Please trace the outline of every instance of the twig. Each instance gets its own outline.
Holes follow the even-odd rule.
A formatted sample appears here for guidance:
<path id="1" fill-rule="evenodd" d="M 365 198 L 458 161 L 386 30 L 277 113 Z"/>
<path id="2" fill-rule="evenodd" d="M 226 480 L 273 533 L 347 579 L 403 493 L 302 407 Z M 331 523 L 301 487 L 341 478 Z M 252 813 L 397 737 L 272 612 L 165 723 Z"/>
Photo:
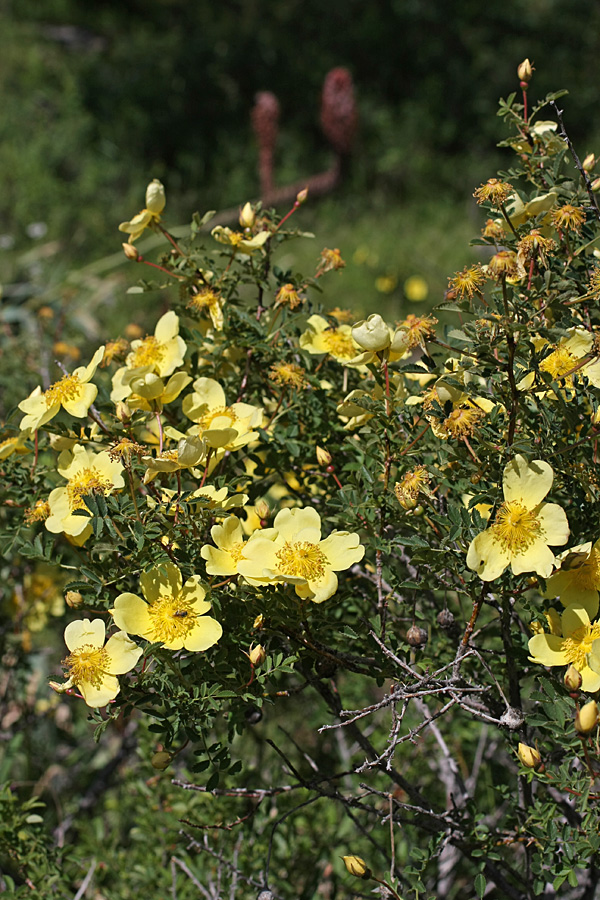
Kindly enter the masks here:
<path id="1" fill-rule="evenodd" d="M 73 899 L 74 900 L 80 900 L 85 894 L 90 883 L 94 873 L 97 866 L 97 861 L 94 859 L 91 864 L 86 875 Z"/>
<path id="2" fill-rule="evenodd" d="M 555 101 L 550 101 L 550 105 L 552 106 L 557 117 L 560 128 L 559 135 L 565 142 L 579 172 L 583 179 L 590 201 L 590 205 L 597 219 L 600 221 L 600 211 L 592 188 L 592 184 L 588 174 L 584 169 L 576 151 L 566 131 L 562 115 L 563 110 L 559 110 Z"/>

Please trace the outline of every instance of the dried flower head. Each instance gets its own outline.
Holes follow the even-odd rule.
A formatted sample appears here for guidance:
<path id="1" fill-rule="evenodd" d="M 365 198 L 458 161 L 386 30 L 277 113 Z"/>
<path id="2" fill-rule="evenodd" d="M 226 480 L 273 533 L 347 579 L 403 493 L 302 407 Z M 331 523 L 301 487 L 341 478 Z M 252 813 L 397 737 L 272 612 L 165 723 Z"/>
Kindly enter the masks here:
<path id="1" fill-rule="evenodd" d="M 301 366 L 293 363 L 280 361 L 274 364 L 270 367 L 270 377 L 273 382 L 281 386 L 289 386 L 299 390 L 306 388 L 308 384 L 304 371 Z"/>
<path id="2" fill-rule="evenodd" d="M 435 335 L 435 325 L 439 322 L 434 316 L 416 316 L 410 313 L 404 321 L 400 323 L 399 329 L 404 333 L 402 341 L 403 346 L 408 350 L 413 349 L 418 346 L 423 347 L 426 340 L 433 338 Z"/>
<path id="3" fill-rule="evenodd" d="M 590 274 L 589 284 L 589 288 L 590 292 L 596 299 L 600 299 L 600 265 L 593 268 Z"/>
<path id="4" fill-rule="evenodd" d="M 508 183 L 495 178 L 491 178 L 475 190 L 473 195 L 478 204 L 489 203 L 495 208 L 501 208 L 510 195 L 514 193 L 514 188 Z"/>
<path id="5" fill-rule="evenodd" d="M 488 270 L 494 277 L 499 279 L 503 277 L 514 277 L 520 274 L 520 270 L 517 259 L 517 255 L 514 251 L 502 250 L 492 256 L 488 264 Z"/>
<path id="6" fill-rule="evenodd" d="M 486 282 L 486 276 L 482 269 L 480 264 L 476 264 L 464 268 L 461 272 L 457 272 L 452 278 L 448 278 L 449 286 L 449 290 L 456 296 L 463 298 L 467 297 L 471 299 L 475 293 L 481 294 L 481 286 Z"/>
<path id="7" fill-rule="evenodd" d="M 416 506 L 419 493 L 428 491 L 430 480 L 430 476 L 425 466 L 421 465 L 417 466 L 403 475 L 399 482 L 394 485 L 394 491 L 397 499 L 401 506 L 406 509 L 411 509 Z"/>
<path id="8" fill-rule="evenodd" d="M 26 509 L 24 515 L 25 522 L 28 524 L 45 521 L 50 516 L 50 507 L 48 502 L 43 500 L 38 500 L 33 507 Z"/>
<path id="9" fill-rule="evenodd" d="M 209 287 L 203 287 L 199 289 L 195 289 L 195 293 L 191 296 L 187 304 L 187 308 L 201 314 L 207 312 L 209 315 L 214 328 L 220 332 L 223 328 L 223 311 L 224 301 L 219 292 Z"/>
<path id="10" fill-rule="evenodd" d="M 585 210 L 580 207 L 573 206 L 572 204 L 566 204 L 561 207 L 553 211 L 551 215 L 553 225 L 559 232 L 566 232 L 570 231 L 579 234 L 586 218 Z"/>
<path id="11" fill-rule="evenodd" d="M 105 367 L 111 363 L 116 359 L 124 358 L 128 352 L 130 348 L 129 342 L 123 338 L 119 338 L 112 341 L 108 341 L 105 347 L 104 356 L 100 366 Z"/>
<path id="12" fill-rule="evenodd" d="M 486 221 L 485 225 L 481 232 L 483 237 L 498 243 L 502 241 L 504 237 L 504 229 L 501 221 L 488 218 Z"/>
<path id="13" fill-rule="evenodd" d="M 480 420 L 485 417 L 484 411 L 474 404 L 468 401 L 458 406 L 441 422 L 436 421 L 432 426 L 434 432 L 438 437 L 460 439 L 472 436 Z"/>
<path id="14" fill-rule="evenodd" d="M 341 255 L 339 248 L 332 249 L 324 248 L 321 253 L 315 277 L 319 277 L 331 270 L 338 270 L 346 266 L 346 264 Z"/>
<path id="15" fill-rule="evenodd" d="M 275 298 L 275 305 L 288 305 L 292 310 L 299 306 L 303 303 L 304 298 L 300 296 L 297 290 L 293 284 L 288 283 L 281 286 Z"/>
<path id="16" fill-rule="evenodd" d="M 522 266 L 529 262 L 533 259 L 537 259 L 542 265 L 547 266 L 547 254 L 553 252 L 557 247 L 556 243 L 552 238 L 544 237 L 539 229 L 533 229 L 529 234 L 520 239 L 517 245 L 517 257 L 518 261 Z"/>
<path id="17" fill-rule="evenodd" d="M 108 455 L 111 460 L 121 460 L 126 462 L 130 460 L 132 455 L 136 455 L 139 459 L 146 450 L 143 446 L 125 437 L 114 443 L 108 451 Z"/>

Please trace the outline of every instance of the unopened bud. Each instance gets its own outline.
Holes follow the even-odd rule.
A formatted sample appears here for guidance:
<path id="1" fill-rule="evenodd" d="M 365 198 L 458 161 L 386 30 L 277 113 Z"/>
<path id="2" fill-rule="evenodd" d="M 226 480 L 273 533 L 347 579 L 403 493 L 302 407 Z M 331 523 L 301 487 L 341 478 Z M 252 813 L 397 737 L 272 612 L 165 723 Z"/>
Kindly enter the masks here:
<path id="1" fill-rule="evenodd" d="M 428 634 L 426 630 L 421 628 L 414 623 L 408 630 L 406 636 L 407 643 L 412 647 L 419 648 L 425 645 L 428 639 Z"/>
<path id="2" fill-rule="evenodd" d="M 263 646 L 259 644 L 254 647 L 251 647 L 248 656 L 253 667 L 256 668 L 260 667 L 264 662 L 266 658 L 266 652 Z"/>
<path id="3" fill-rule="evenodd" d="M 84 603 L 84 599 L 80 592 L 68 590 L 65 595 L 65 601 L 67 605 L 71 608 L 78 608 Z"/>
<path id="4" fill-rule="evenodd" d="M 600 177 L 598 177 L 593 180 L 591 184 L 591 188 L 593 192 L 597 192 L 600 191 Z"/>
<path id="5" fill-rule="evenodd" d="M 582 707 L 577 714 L 575 720 L 575 728 L 578 733 L 583 736 L 589 735 L 597 726 L 599 719 L 599 709 L 596 700 L 591 700 Z"/>
<path id="6" fill-rule="evenodd" d="M 123 251 L 127 259 L 133 261 L 137 261 L 139 257 L 139 253 L 135 246 L 130 243 L 125 242 L 122 243 Z"/>
<path id="7" fill-rule="evenodd" d="M 268 519 L 271 514 L 271 511 L 268 503 L 263 499 L 259 499 L 255 505 L 255 512 L 257 516 L 261 519 Z"/>
<path id="8" fill-rule="evenodd" d="M 58 694 L 62 694 L 66 692 L 70 687 L 70 683 L 58 683 L 54 681 L 49 681 L 48 683 L 50 688 Z"/>
<path id="9" fill-rule="evenodd" d="M 257 630 L 261 630 L 263 628 L 264 622 L 264 616 L 261 612 L 255 619 L 253 625 L 253 629 Z"/>
<path id="10" fill-rule="evenodd" d="M 116 406 L 115 415 L 121 422 L 126 423 L 131 420 L 131 410 L 128 404 L 124 401 L 117 401 Z"/>
<path id="11" fill-rule="evenodd" d="M 517 74 L 520 81 L 528 84 L 531 79 L 534 68 L 527 57 L 517 68 Z"/>
<path id="12" fill-rule="evenodd" d="M 357 856 L 350 855 L 352 856 L 343 856 L 342 858 L 348 873 L 356 877 L 367 879 L 371 877 L 371 871 L 368 867 L 363 859 Z"/>
<path id="13" fill-rule="evenodd" d="M 170 764 L 172 762 L 173 756 L 169 751 L 161 751 L 155 752 L 151 758 L 151 763 L 152 767 L 158 770 L 165 770 Z"/>
<path id="14" fill-rule="evenodd" d="M 316 457 L 319 465 L 324 466 L 329 466 L 332 461 L 332 455 L 328 451 L 321 447 L 317 445 L 316 448 Z"/>
<path id="15" fill-rule="evenodd" d="M 518 746 L 518 755 L 519 759 L 524 766 L 538 771 L 542 766 L 542 761 L 541 756 L 537 749 L 520 742 Z"/>
<path id="16" fill-rule="evenodd" d="M 582 674 L 571 664 L 567 669 L 564 678 L 564 684 L 570 692 L 576 692 L 580 690 L 582 683 Z"/>
<path id="17" fill-rule="evenodd" d="M 306 200 L 308 196 L 308 188 L 305 188 L 298 192 L 296 199 L 296 203 L 299 205 L 303 204 Z"/>
<path id="18" fill-rule="evenodd" d="M 367 320 L 363 320 L 352 326 L 352 336 L 357 344 L 364 350 L 375 352 L 383 351 L 389 347 L 391 342 L 390 329 L 379 314 L 375 313 L 369 316 Z"/>
<path id="19" fill-rule="evenodd" d="M 255 212 L 250 202 L 247 202 L 239 213 L 239 222 L 242 227 L 247 228 L 252 228 L 256 220 Z"/>
<path id="20" fill-rule="evenodd" d="M 591 172 L 594 168 L 596 164 L 596 158 L 594 153 L 587 154 L 582 163 L 582 168 L 587 172 Z"/>

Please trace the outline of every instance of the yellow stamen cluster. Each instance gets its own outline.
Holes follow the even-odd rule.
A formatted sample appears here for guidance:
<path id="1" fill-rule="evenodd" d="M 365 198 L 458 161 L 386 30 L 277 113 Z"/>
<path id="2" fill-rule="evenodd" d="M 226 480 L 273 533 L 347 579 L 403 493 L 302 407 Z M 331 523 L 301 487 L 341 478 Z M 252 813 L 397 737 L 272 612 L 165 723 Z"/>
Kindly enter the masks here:
<path id="1" fill-rule="evenodd" d="M 590 279 L 589 283 L 590 291 L 596 299 L 600 299 L 600 265 L 593 267 L 590 275 Z"/>
<path id="2" fill-rule="evenodd" d="M 270 369 L 270 377 L 273 382 L 281 386 L 289 386 L 300 390 L 307 387 L 308 383 L 305 376 L 304 370 L 298 365 L 293 363 L 279 362 L 272 365 Z"/>
<path id="3" fill-rule="evenodd" d="M 443 432 L 449 437 L 460 439 L 474 435 L 475 428 L 479 422 L 486 414 L 476 406 L 470 404 L 457 407 L 450 414 L 438 427 Z"/>
<path id="4" fill-rule="evenodd" d="M 76 399 L 80 394 L 81 383 L 78 376 L 74 374 L 69 374 L 53 384 L 44 392 L 44 399 L 47 407 L 49 408 L 59 403 Z"/>
<path id="5" fill-rule="evenodd" d="M 216 291 L 209 287 L 205 287 L 198 290 L 195 294 L 191 296 L 187 304 L 187 308 L 198 312 L 218 306 L 221 300 L 221 295 Z"/>
<path id="6" fill-rule="evenodd" d="M 84 645 L 64 659 L 62 663 L 68 670 L 68 676 L 74 685 L 85 683 L 91 684 L 94 688 L 99 688 L 102 684 L 109 660 L 108 655 L 105 648 L 98 648 L 91 645 Z"/>
<path id="7" fill-rule="evenodd" d="M 580 671 L 587 665 L 586 655 L 591 651 L 593 641 L 600 638 L 600 622 L 583 626 L 572 633 L 569 637 L 565 638 L 562 648 L 565 654 L 567 662 L 573 665 Z"/>
<path id="8" fill-rule="evenodd" d="M 33 507 L 26 509 L 24 515 L 25 522 L 28 524 L 44 521 L 50 516 L 50 507 L 48 501 L 38 500 Z"/>
<path id="9" fill-rule="evenodd" d="M 108 451 L 109 458 L 114 461 L 119 459 L 128 461 L 134 453 L 138 458 L 145 452 L 145 448 L 141 445 L 127 438 L 123 438 L 114 443 Z"/>
<path id="10" fill-rule="evenodd" d="M 419 346 L 423 346 L 425 341 L 435 336 L 435 325 L 439 322 L 434 316 L 416 316 L 410 313 L 405 320 L 400 325 L 405 334 L 406 345 L 409 350 Z"/>
<path id="11" fill-rule="evenodd" d="M 554 350 L 546 357 L 542 361 L 539 366 L 540 370 L 549 373 L 555 381 L 562 378 L 576 366 L 578 362 L 577 358 L 564 346 L 556 346 Z"/>
<path id="12" fill-rule="evenodd" d="M 467 297 L 471 299 L 475 293 L 481 294 L 481 286 L 486 282 L 486 277 L 479 264 L 475 264 L 469 267 L 465 267 L 461 272 L 457 272 L 454 276 L 448 279 L 450 292 L 461 299 Z"/>
<path id="13" fill-rule="evenodd" d="M 541 533 L 541 525 L 534 511 L 526 509 L 519 501 L 508 501 L 503 503 L 496 515 L 493 527 L 496 537 L 506 551 L 512 554 L 524 552 Z"/>
<path id="14" fill-rule="evenodd" d="M 148 637 L 153 641 L 165 643 L 174 641 L 179 638 L 184 638 L 194 627 L 196 615 L 190 605 L 180 597 L 174 597 L 161 597 L 147 608 L 152 625 L 153 634 Z"/>
<path id="15" fill-rule="evenodd" d="M 487 219 L 484 227 L 482 230 L 482 236 L 497 243 L 501 242 L 504 238 L 504 230 L 501 223 L 492 219 Z"/>
<path id="16" fill-rule="evenodd" d="M 293 284 L 288 283 L 282 286 L 277 293 L 275 300 L 275 305 L 288 305 L 292 310 L 301 305 L 304 299 L 299 294 L 297 290 Z"/>
<path id="17" fill-rule="evenodd" d="M 71 509 L 85 509 L 85 504 L 83 498 L 91 494 L 108 494 L 112 489 L 113 485 L 110 479 L 103 477 L 97 468 L 93 467 L 89 467 L 79 471 L 69 482 L 67 486 L 67 494 Z"/>
<path id="18" fill-rule="evenodd" d="M 129 350 L 129 342 L 124 338 L 119 338 L 113 341 L 108 341 L 105 348 L 104 355 L 101 365 L 105 367 L 111 363 L 116 359 L 123 359 Z"/>
<path id="19" fill-rule="evenodd" d="M 136 368 L 151 365 L 157 365 L 163 360 L 165 353 L 164 345 L 154 336 L 150 335 L 145 337 L 137 348 L 132 353 L 131 367 Z"/>
<path id="20" fill-rule="evenodd" d="M 415 507 L 419 493 L 423 492 L 427 490 L 430 482 L 430 476 L 424 465 L 417 465 L 415 468 L 405 473 L 399 482 L 394 485 L 394 491 L 397 499 L 401 506 L 406 509 L 410 509 Z"/>
<path id="21" fill-rule="evenodd" d="M 317 581 L 322 578 L 328 561 L 324 554 L 317 545 L 309 541 L 293 542 L 288 541 L 276 554 L 281 572 L 285 575 L 300 577 L 310 581 Z"/>
<path id="22" fill-rule="evenodd" d="M 572 554 L 576 558 L 571 562 L 568 557 L 562 562 L 560 571 L 569 571 L 571 583 L 578 589 L 583 591 L 600 589 L 600 552 L 594 548 L 592 548 L 588 557 L 582 557 L 578 554 Z"/>
<path id="23" fill-rule="evenodd" d="M 350 333 L 342 333 L 335 329 L 327 329 L 322 333 L 323 342 L 327 351 L 337 358 L 350 359 L 354 358 L 357 354 L 357 350 Z"/>
<path id="24" fill-rule="evenodd" d="M 488 268 L 491 274 L 497 278 L 508 277 L 512 277 L 519 274 L 519 270 L 516 253 L 512 251 L 502 250 L 492 256 L 488 264 Z"/>
<path id="25" fill-rule="evenodd" d="M 585 211 L 580 207 L 576 207 L 571 204 L 566 204 L 552 212 L 552 222 L 556 229 L 562 232 L 568 231 L 572 231 L 579 234 L 586 218 Z"/>
<path id="26" fill-rule="evenodd" d="M 495 208 L 500 208 L 514 191 L 514 188 L 508 183 L 495 178 L 492 178 L 475 190 L 473 195 L 479 205 L 488 202 Z"/>

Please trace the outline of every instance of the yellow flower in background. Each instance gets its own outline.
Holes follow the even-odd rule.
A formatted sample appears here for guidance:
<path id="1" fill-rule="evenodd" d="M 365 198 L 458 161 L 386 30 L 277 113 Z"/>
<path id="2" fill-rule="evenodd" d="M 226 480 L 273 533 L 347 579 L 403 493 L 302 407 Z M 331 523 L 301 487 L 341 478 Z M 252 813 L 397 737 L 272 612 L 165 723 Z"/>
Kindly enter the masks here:
<path id="1" fill-rule="evenodd" d="M 156 222 L 160 221 L 161 214 L 165 206 L 166 200 L 164 187 L 158 179 L 154 179 L 148 186 L 146 190 L 146 207 L 133 217 L 131 221 L 121 223 L 118 227 L 120 231 L 128 233 L 129 237 L 129 243 L 133 244 L 141 235 L 146 228 Z"/>
<path id="2" fill-rule="evenodd" d="M 360 543 L 359 534 L 342 531 L 335 531 L 321 541 L 321 521 L 317 510 L 312 507 L 282 509 L 274 519 L 273 528 L 257 533 L 256 537 L 249 540 L 244 549 L 245 560 L 239 561 L 238 570 L 244 577 L 266 582 L 288 582 L 294 585 L 296 593 L 302 598 L 320 603 L 332 596 L 339 586 L 336 572 L 344 570 L 363 559 L 365 548 Z"/>
<path id="3" fill-rule="evenodd" d="M 101 619 L 73 621 L 65 628 L 64 639 L 70 653 L 63 662 L 68 671 L 68 681 L 60 687 L 62 692 L 74 686 L 79 689 L 87 705 L 94 708 L 106 706 L 121 691 L 117 677 L 133 669 L 143 652 L 123 631 L 113 634 L 105 644 L 105 624 Z"/>
<path id="4" fill-rule="evenodd" d="M 211 530 L 211 536 L 216 546 L 206 544 L 201 549 L 201 556 L 206 562 L 206 571 L 208 575 L 214 575 L 231 576 L 239 574 L 239 564 L 244 558 L 244 549 L 248 542 L 243 533 L 241 522 L 237 516 L 230 516 L 220 524 L 214 525 Z"/>
<path id="5" fill-rule="evenodd" d="M 427 282 L 421 275 L 413 275 L 406 279 L 403 286 L 404 293 L 407 299 L 412 302 L 422 302 L 427 298 L 429 291 L 429 287 Z"/>
<path id="6" fill-rule="evenodd" d="M 20 431 L 35 431 L 56 416 L 62 407 L 68 413 L 77 418 L 85 418 L 97 395 L 98 388 L 90 382 L 103 358 L 104 350 L 103 346 L 96 351 L 88 367 L 80 367 L 53 384 L 45 392 L 39 387 L 35 388 L 28 398 L 18 405 L 19 409 L 26 413 L 20 423 Z"/>
<path id="7" fill-rule="evenodd" d="M 196 289 L 192 294 L 187 304 L 187 308 L 192 310 L 198 313 L 207 312 L 210 317 L 213 327 L 217 331 L 223 331 L 224 317 L 223 312 L 225 301 L 221 294 L 216 290 L 208 286 L 204 286 Z"/>
<path id="8" fill-rule="evenodd" d="M 29 453 L 30 451 L 25 445 L 27 435 L 22 432 L 17 435 L 0 440 L 0 460 L 3 460 L 15 453 L 20 455 Z"/>
<path id="9" fill-rule="evenodd" d="M 152 642 L 160 642 L 165 649 L 176 650 L 203 651 L 214 645 L 222 635 L 222 626 L 213 618 L 204 614 L 211 608 L 211 603 L 205 600 L 206 591 L 201 585 L 199 576 L 195 575 L 183 583 L 180 571 L 174 564 L 166 562 L 140 575 L 140 584 L 144 599 L 132 593 L 126 592 L 119 595 L 110 611 L 117 626 L 129 634 L 139 635 Z"/>
<path id="10" fill-rule="evenodd" d="M 542 502 L 552 485 L 553 471 L 549 464 L 540 460 L 527 461 L 518 454 L 505 468 L 503 478 L 504 501 L 497 512 L 493 524 L 478 535 L 470 544 L 467 555 L 467 565 L 485 581 L 496 580 L 510 564 L 514 576 L 526 572 L 535 572 L 546 579 L 551 574 L 555 558 L 549 547 L 566 543 L 569 535 L 569 527 L 565 511 L 556 504 Z"/>
<path id="11" fill-rule="evenodd" d="M 127 397 L 127 406 L 131 409 L 140 409 L 151 412 L 161 412 L 164 406 L 174 401 L 192 380 L 191 376 L 182 371 L 176 372 L 166 381 L 156 374 L 145 369 L 133 369 L 123 380 L 123 385 L 128 387 L 131 392 Z"/>
<path id="12" fill-rule="evenodd" d="M 600 622 L 592 623 L 587 603 L 573 603 L 566 608 L 560 617 L 560 634 L 543 632 L 535 635 L 529 640 L 529 650 L 531 661 L 547 667 L 573 665 L 582 675 L 582 689 L 587 692 L 594 692 L 600 690 L 600 674 L 588 666 L 594 642 L 600 640 Z"/>
<path id="13" fill-rule="evenodd" d="M 48 500 L 50 514 L 45 523 L 46 529 L 53 533 L 65 533 L 76 545 L 81 546 L 92 532 L 89 516 L 75 514 L 77 510 L 87 510 L 83 497 L 100 494 L 105 496 L 116 490 L 124 487 L 123 468 L 119 462 L 111 459 L 107 451 L 98 452 L 81 445 L 75 445 L 71 451 L 63 451 L 59 457 L 58 471 L 67 481 L 66 485 L 54 489 L 50 494 Z"/>

